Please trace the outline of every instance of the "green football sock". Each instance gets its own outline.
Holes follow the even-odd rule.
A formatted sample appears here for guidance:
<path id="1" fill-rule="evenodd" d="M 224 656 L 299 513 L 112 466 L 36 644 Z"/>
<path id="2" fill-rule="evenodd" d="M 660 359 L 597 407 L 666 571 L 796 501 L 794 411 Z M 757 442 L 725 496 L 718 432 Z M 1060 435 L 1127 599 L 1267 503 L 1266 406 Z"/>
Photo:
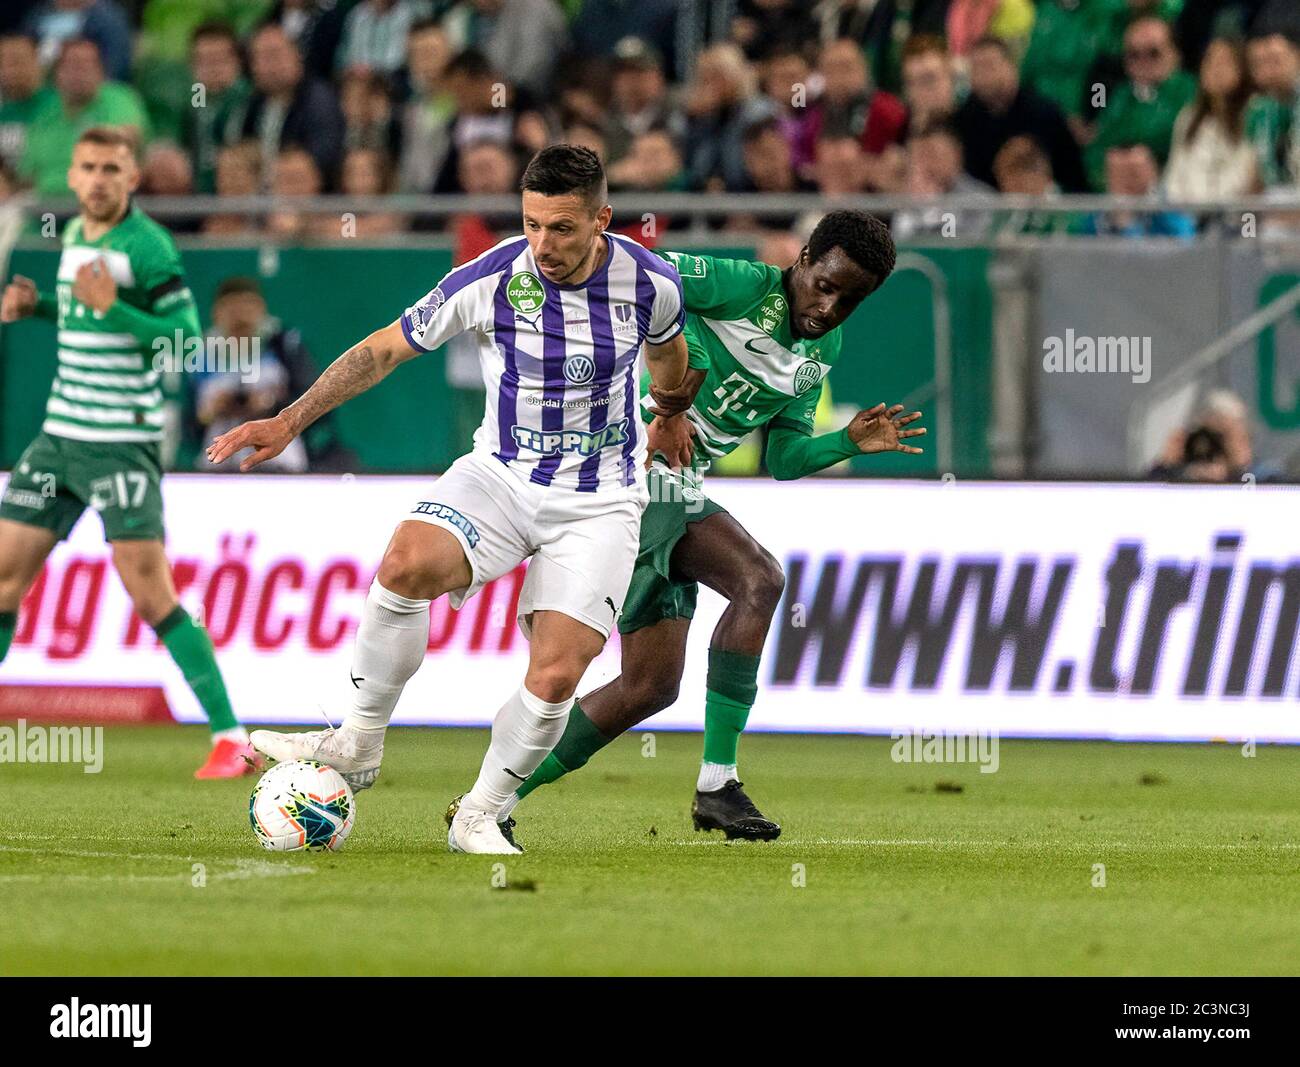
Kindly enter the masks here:
<path id="1" fill-rule="evenodd" d="M 17 612 L 0 612 L 0 663 L 5 659 L 16 630 Z"/>
<path id="2" fill-rule="evenodd" d="M 757 694 L 757 679 L 760 657 L 721 649 L 710 648 L 706 690 L 703 762 L 728 766 L 736 764 L 738 742 Z"/>
<path id="3" fill-rule="evenodd" d="M 182 606 L 178 606 L 154 628 L 202 706 L 213 733 L 238 727 L 216 659 L 213 644 L 206 630 L 195 622 Z"/>
<path id="4" fill-rule="evenodd" d="M 584 766 L 593 754 L 608 744 L 612 739 L 605 736 L 588 718 L 576 699 L 570 711 L 564 733 L 553 750 L 533 773 L 516 791 L 516 796 L 521 799 L 538 787 L 554 781 L 566 774 Z"/>

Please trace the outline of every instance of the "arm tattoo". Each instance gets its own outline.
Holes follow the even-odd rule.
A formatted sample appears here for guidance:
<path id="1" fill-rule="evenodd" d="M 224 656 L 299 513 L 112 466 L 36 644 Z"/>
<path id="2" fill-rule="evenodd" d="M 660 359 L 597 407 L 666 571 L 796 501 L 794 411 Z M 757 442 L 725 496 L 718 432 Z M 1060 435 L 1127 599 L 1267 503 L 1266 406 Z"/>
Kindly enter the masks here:
<path id="1" fill-rule="evenodd" d="M 301 397 L 281 412 L 296 435 L 321 416 L 370 388 L 383 378 L 391 368 L 368 344 L 362 344 L 336 359 Z"/>

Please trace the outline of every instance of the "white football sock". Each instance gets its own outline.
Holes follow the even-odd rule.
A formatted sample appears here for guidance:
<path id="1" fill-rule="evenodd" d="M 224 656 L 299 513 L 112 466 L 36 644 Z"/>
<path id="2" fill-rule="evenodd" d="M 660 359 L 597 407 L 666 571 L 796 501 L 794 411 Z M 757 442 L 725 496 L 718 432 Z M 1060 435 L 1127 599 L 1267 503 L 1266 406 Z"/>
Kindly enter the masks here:
<path id="1" fill-rule="evenodd" d="M 724 765 L 706 762 L 702 762 L 697 782 L 697 791 L 712 792 L 720 790 L 727 781 L 733 779 L 738 779 L 737 765 Z"/>
<path id="2" fill-rule="evenodd" d="M 405 598 L 383 587 L 376 578 L 368 592 L 356 635 L 350 672 L 353 679 L 352 708 L 345 717 L 343 727 L 360 730 L 381 731 L 387 726 L 404 686 L 423 662 L 428 642 L 430 601 Z"/>
<path id="3" fill-rule="evenodd" d="M 521 685 L 497 713 L 492 726 L 491 742 L 475 785 L 462 801 L 461 808 L 489 812 L 496 816 L 510 800 L 515 790 L 542 762 L 562 736 L 574 697 L 555 703 L 544 702 Z"/>
<path id="4" fill-rule="evenodd" d="M 222 740 L 231 740 L 241 744 L 246 744 L 248 741 L 248 734 L 243 726 L 239 725 L 228 729 L 213 732 L 211 736 L 211 742 L 214 746 Z"/>
<path id="5" fill-rule="evenodd" d="M 497 818 L 498 823 L 503 822 L 510 817 L 513 811 L 522 798 L 516 792 L 512 792 L 510 796 L 498 813 Z"/>

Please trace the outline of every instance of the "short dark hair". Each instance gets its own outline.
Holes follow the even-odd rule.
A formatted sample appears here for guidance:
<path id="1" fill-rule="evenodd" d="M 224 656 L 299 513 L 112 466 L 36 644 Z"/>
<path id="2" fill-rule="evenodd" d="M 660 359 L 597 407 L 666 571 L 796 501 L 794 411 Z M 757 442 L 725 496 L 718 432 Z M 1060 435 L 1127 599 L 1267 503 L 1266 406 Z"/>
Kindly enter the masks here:
<path id="1" fill-rule="evenodd" d="M 877 284 L 883 284 L 895 268 L 896 249 L 888 226 L 876 217 L 860 210 L 842 209 L 827 213 L 815 227 L 807 243 L 809 263 L 816 263 L 833 248 L 838 247 L 863 270 L 877 279 Z"/>
<path id="2" fill-rule="evenodd" d="M 548 146 L 534 156 L 525 169 L 520 182 L 520 191 L 540 193 L 545 196 L 556 196 L 574 194 L 590 202 L 597 201 L 602 207 L 607 197 L 605 173 L 598 157 L 589 148 L 562 143 Z"/>
<path id="3" fill-rule="evenodd" d="M 141 138 L 136 127 L 123 125 L 119 126 L 101 125 L 86 129 L 78 137 L 75 144 L 91 144 L 103 147 L 125 147 L 138 163 L 141 151 Z"/>
<path id="4" fill-rule="evenodd" d="M 1013 54 L 1010 47 L 1004 39 L 995 35 L 986 33 L 975 40 L 970 48 L 972 52 L 977 49 L 993 49 L 999 51 L 1006 61 L 1014 62 Z"/>
<path id="5" fill-rule="evenodd" d="M 195 28 L 190 37 L 190 43 L 191 49 L 200 40 L 206 38 L 219 38 L 227 41 L 238 54 L 240 47 L 240 37 L 232 25 L 224 20 L 216 19 L 211 19 L 203 22 Z"/>
<path id="6" fill-rule="evenodd" d="M 474 49 L 465 49 L 452 57 L 444 71 L 444 77 L 459 75 L 471 78 L 489 78 L 494 76 L 494 70 L 488 59 L 481 51 Z"/>
<path id="7" fill-rule="evenodd" d="M 248 276 L 233 276 L 223 279 L 217 286 L 214 298 L 214 304 L 229 296 L 238 295 L 255 295 L 259 297 L 263 296 L 260 285 L 255 278 Z"/>

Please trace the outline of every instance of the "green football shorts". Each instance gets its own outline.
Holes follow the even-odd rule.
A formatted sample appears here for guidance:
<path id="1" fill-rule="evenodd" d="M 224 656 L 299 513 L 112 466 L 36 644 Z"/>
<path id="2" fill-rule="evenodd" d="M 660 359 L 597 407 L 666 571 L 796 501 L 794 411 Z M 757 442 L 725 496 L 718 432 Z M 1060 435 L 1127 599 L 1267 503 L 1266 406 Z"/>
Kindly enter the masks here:
<path id="1" fill-rule="evenodd" d="M 161 447 L 157 442 L 83 442 L 42 432 L 29 445 L 14 468 L 0 504 L 0 517 L 53 531 L 59 540 L 66 538 L 88 505 L 100 514 L 107 540 L 163 540 L 163 520 Z"/>
<path id="2" fill-rule="evenodd" d="M 670 560 L 674 549 L 690 524 L 726 510 L 707 497 L 688 471 L 686 478 L 657 462 L 648 473 L 650 501 L 642 515 L 638 556 L 618 624 L 619 633 L 627 634 L 667 619 L 693 617 L 698 593 L 698 583 L 674 580 L 671 576 Z"/>

